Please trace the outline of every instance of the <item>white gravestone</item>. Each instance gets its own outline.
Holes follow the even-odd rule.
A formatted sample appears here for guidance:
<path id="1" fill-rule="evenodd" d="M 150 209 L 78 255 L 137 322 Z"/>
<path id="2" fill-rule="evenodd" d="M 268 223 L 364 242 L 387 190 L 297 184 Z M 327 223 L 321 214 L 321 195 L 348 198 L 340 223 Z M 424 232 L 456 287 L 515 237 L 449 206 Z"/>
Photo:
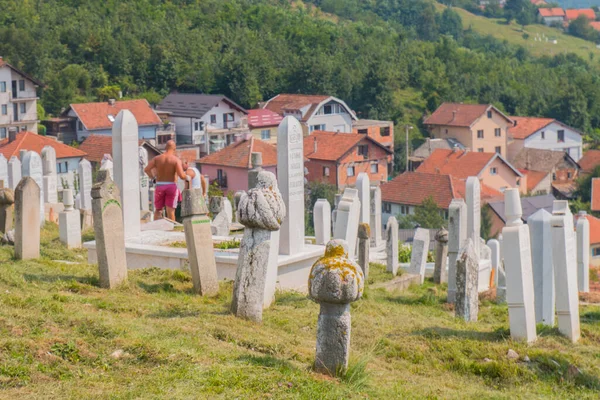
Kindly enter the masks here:
<path id="1" fill-rule="evenodd" d="M 391 272 L 395 276 L 397 272 L 399 266 L 398 253 L 398 223 L 395 217 L 391 216 L 387 221 L 386 230 L 386 242 L 387 264 L 386 271 Z"/>
<path id="2" fill-rule="evenodd" d="M 138 147 L 139 165 L 140 187 L 140 209 L 143 211 L 149 211 L 149 179 L 147 175 L 144 170 L 148 164 L 148 152 L 144 147 L 140 146 Z"/>
<path id="3" fill-rule="evenodd" d="M 369 211 L 370 205 L 370 181 L 369 177 L 367 173 L 362 172 L 358 174 L 356 182 L 356 188 L 358 191 L 358 196 L 361 203 L 360 214 L 360 218 L 359 223 L 370 223 L 370 215 Z"/>
<path id="4" fill-rule="evenodd" d="M 477 254 L 480 255 L 480 249 L 481 245 L 480 240 L 480 219 L 481 215 L 480 206 L 480 183 L 478 177 L 468 177 L 466 184 L 467 221 L 467 238 L 472 239 L 474 248 Z"/>
<path id="5" fill-rule="evenodd" d="M 378 185 L 370 188 L 371 195 L 370 198 L 370 216 L 371 238 L 371 247 L 378 247 L 382 242 L 382 206 L 381 189 Z"/>
<path id="6" fill-rule="evenodd" d="M 331 237 L 331 206 L 327 199 L 318 199 L 314 207 L 313 216 L 315 235 L 317 245 L 326 245 L 330 241 Z"/>
<path id="7" fill-rule="evenodd" d="M 410 273 L 420 275 L 420 279 L 421 285 L 424 281 L 426 264 L 430 239 L 428 229 L 417 228 L 412 243 L 411 260 L 409 270 Z"/>
<path id="8" fill-rule="evenodd" d="M 135 237 L 140 235 L 141 230 L 140 221 L 139 165 L 138 158 L 134 156 L 138 153 L 138 124 L 132 113 L 128 110 L 121 110 L 117 116 L 113 125 L 112 132 L 112 145 L 114 161 L 114 169 L 113 174 L 121 195 L 125 238 Z"/>
<path id="9" fill-rule="evenodd" d="M 589 268 L 590 246 L 590 228 L 588 219 L 585 211 L 580 211 L 576 226 L 577 245 L 578 281 L 578 288 L 579 292 L 589 292 Z"/>
<path id="10" fill-rule="evenodd" d="M 228 224 L 230 227 L 233 222 L 233 206 L 230 200 L 226 197 L 224 198 L 223 199 L 223 210 L 227 216 Z"/>
<path id="11" fill-rule="evenodd" d="M 551 248 L 552 240 L 551 221 L 552 215 L 544 209 L 541 209 L 528 217 L 527 222 L 530 231 L 531 253 L 533 267 L 534 287 L 534 298 L 536 319 L 536 323 L 542 323 L 553 328 L 555 320 L 555 289 L 553 260 Z"/>
<path id="12" fill-rule="evenodd" d="M 8 186 L 10 189 L 15 190 L 17 186 L 21 179 L 22 166 L 20 160 L 16 156 L 12 156 L 8 163 Z"/>
<path id="13" fill-rule="evenodd" d="M 54 204 L 58 202 L 58 198 L 57 187 L 58 183 L 57 179 L 56 162 L 56 150 L 51 146 L 46 145 L 42 150 L 43 170 L 44 199 L 46 203 Z"/>
<path id="14" fill-rule="evenodd" d="M 6 158 L 5 158 L 3 154 L 0 154 L 0 180 L 4 182 L 4 186 L 5 188 L 9 188 L 8 166 L 8 162 Z"/>
<path id="15" fill-rule="evenodd" d="M 64 211 L 59 213 L 59 237 L 61 242 L 65 244 L 69 248 L 81 248 L 81 234 L 80 213 L 73 208 L 73 196 L 71 188 L 63 191 Z"/>
<path id="16" fill-rule="evenodd" d="M 577 262 L 573 231 L 573 218 L 567 201 L 554 200 L 551 224 L 552 228 L 552 248 L 554 265 L 556 296 L 556 310 L 559 331 L 574 343 L 578 341 L 580 337 L 579 304 L 577 276 Z"/>
<path id="17" fill-rule="evenodd" d="M 507 222 L 502 231 L 503 236 L 502 251 L 505 260 L 506 270 L 506 300 L 508 304 L 510 331 L 513 340 L 522 340 L 532 344 L 536 339 L 536 332 L 533 275 L 531 257 L 529 227 L 521 221 L 522 211 L 518 188 L 510 188 L 505 190 L 505 214 Z"/>
<path id="18" fill-rule="evenodd" d="M 280 124 L 278 130 L 277 153 L 277 179 L 280 191 L 287 209 L 287 214 L 281 225 L 280 232 L 279 253 L 286 255 L 298 254 L 304 250 L 305 227 L 304 214 L 304 165 L 303 142 L 303 132 L 300 123 L 295 117 L 286 116 Z"/>
<path id="19" fill-rule="evenodd" d="M 460 251 L 466 243 L 467 233 L 467 207 L 463 199 L 453 199 L 450 204 L 449 209 L 449 219 L 448 228 L 449 232 L 448 253 L 448 297 L 447 301 L 454 304 L 456 296 L 456 262 Z"/>
<path id="20" fill-rule="evenodd" d="M 104 154 L 101 164 L 100 170 L 105 170 L 109 171 L 109 176 L 110 174 L 111 179 L 113 179 L 113 162 L 112 158 L 110 154 Z"/>
<path id="21" fill-rule="evenodd" d="M 78 169 L 79 183 L 80 209 L 87 210 L 91 212 L 92 208 L 92 203 L 91 192 L 93 183 L 92 180 L 92 168 L 90 163 L 87 159 L 82 159 L 79 164 Z"/>
<path id="22" fill-rule="evenodd" d="M 336 220 L 334 230 L 334 239 L 343 239 L 349 244 L 349 256 L 354 257 L 356 247 L 360 214 L 360 201 L 358 197 L 358 190 L 351 188 L 346 188 L 344 191 L 336 212 Z"/>
<path id="23" fill-rule="evenodd" d="M 36 183 L 40 189 L 40 223 L 43 227 L 45 220 L 44 194 L 43 192 L 43 175 L 42 160 L 40 156 L 36 153 L 32 151 L 28 151 L 24 156 L 22 162 L 22 177 L 31 177 Z"/>
<path id="24" fill-rule="evenodd" d="M 497 288 L 498 282 L 498 270 L 500 263 L 500 242 L 495 239 L 491 239 L 487 241 L 487 245 L 490 249 L 491 253 L 491 266 L 494 276 L 493 286 Z"/>

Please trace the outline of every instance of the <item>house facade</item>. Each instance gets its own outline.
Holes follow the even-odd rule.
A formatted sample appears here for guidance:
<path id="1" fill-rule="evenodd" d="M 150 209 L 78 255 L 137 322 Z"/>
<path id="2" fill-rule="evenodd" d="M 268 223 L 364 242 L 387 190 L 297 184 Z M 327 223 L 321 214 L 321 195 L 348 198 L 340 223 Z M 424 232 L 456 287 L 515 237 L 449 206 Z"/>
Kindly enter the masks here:
<path id="1" fill-rule="evenodd" d="M 0 140 L 8 138 L 8 132 L 12 130 L 17 132 L 26 131 L 37 133 L 38 118 L 37 113 L 37 88 L 44 85 L 42 83 L 6 62 L 0 56 Z"/>
<path id="2" fill-rule="evenodd" d="M 530 148 L 546 150 L 561 151 L 565 152 L 576 162 L 580 160 L 583 155 L 583 134 L 575 129 L 557 120 L 548 118 L 524 117 L 510 117 L 515 121 L 514 126 L 510 127 L 508 133 L 508 159 L 511 160 L 524 148 Z"/>
<path id="3" fill-rule="evenodd" d="M 498 153 L 506 158 L 507 132 L 509 127 L 513 124 L 512 120 L 497 109 L 492 105 L 444 103 L 423 122 L 428 129 L 432 138 L 446 139 L 451 138 L 456 140 L 474 152 Z"/>
<path id="4" fill-rule="evenodd" d="M 283 119 L 281 115 L 267 109 L 252 109 L 248 111 L 248 124 L 251 134 L 257 139 L 259 139 L 271 144 L 276 145 L 277 143 L 277 139 L 278 127 Z"/>
<path id="5" fill-rule="evenodd" d="M 384 121 L 364 119 L 353 121 L 352 130 L 353 133 L 367 135 L 392 151 L 394 150 L 394 123 L 391 121 Z"/>
<path id="6" fill-rule="evenodd" d="M 538 8 L 538 21 L 548 26 L 553 25 L 553 24 L 562 26 L 562 25 L 565 20 L 565 11 L 561 8 Z"/>
<path id="7" fill-rule="evenodd" d="M 355 185 L 358 174 L 364 172 L 368 174 L 371 181 L 387 181 L 389 172 L 388 168 L 394 155 L 389 149 L 383 146 L 373 139 L 367 136 L 359 134 L 318 131 L 314 131 L 311 135 L 304 137 L 304 146 L 305 168 L 308 172 L 305 179 L 312 181 L 325 182 L 335 186 L 339 189 Z"/>

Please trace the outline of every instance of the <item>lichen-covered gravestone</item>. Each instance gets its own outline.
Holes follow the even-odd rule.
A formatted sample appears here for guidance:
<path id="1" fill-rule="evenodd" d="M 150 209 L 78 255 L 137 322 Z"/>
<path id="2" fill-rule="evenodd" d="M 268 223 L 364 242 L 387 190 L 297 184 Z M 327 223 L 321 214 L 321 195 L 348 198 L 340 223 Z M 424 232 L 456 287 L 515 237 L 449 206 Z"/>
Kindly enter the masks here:
<path id="1" fill-rule="evenodd" d="M 358 230 L 358 263 L 362 269 L 365 280 L 369 279 L 368 278 L 369 268 L 369 260 L 370 238 L 370 228 L 368 223 L 360 223 Z"/>
<path id="2" fill-rule="evenodd" d="M 40 193 L 40 187 L 32 177 L 25 176 L 18 185 L 15 191 L 15 255 L 16 259 L 22 260 L 39 258 L 40 252 L 40 218 L 39 205 L 41 200 Z"/>
<path id="3" fill-rule="evenodd" d="M 473 242 L 469 237 L 464 248 L 460 252 L 457 259 L 456 282 L 456 293 L 455 310 L 456 316 L 463 319 L 468 322 L 473 322 L 477 321 L 478 315 L 478 286 L 479 264 L 479 257 L 473 245 Z"/>
<path id="4" fill-rule="evenodd" d="M 448 244 L 448 231 L 443 228 L 437 232 L 435 237 L 436 241 L 436 248 L 435 265 L 433 279 L 434 279 L 434 283 L 438 284 L 447 282 L 447 266 Z"/>
<path id="5" fill-rule="evenodd" d="M 238 211 L 240 223 L 246 227 L 240 246 L 231 310 L 236 316 L 257 322 L 261 322 L 263 308 L 269 307 L 274 295 L 277 276 L 277 265 L 279 230 L 286 213 L 286 208 L 278 188 L 276 178 L 270 171 L 260 171 L 255 188 L 251 189 L 240 199 Z"/>
<path id="6" fill-rule="evenodd" d="M 348 253 L 348 244 L 343 240 L 333 240 L 327 244 L 325 254 L 313 265 L 309 277 L 309 297 L 320 304 L 320 311 L 318 319 L 315 368 L 318 372 L 335 375 L 346 370 L 349 357 L 351 326 L 350 303 L 359 300 L 363 294 L 364 284 L 364 277 L 359 266 L 350 259 Z"/>
<path id="7" fill-rule="evenodd" d="M 0 189 L 0 232 L 5 233 L 11 230 L 13 225 L 14 198 L 14 191 L 6 187 Z"/>
<path id="8" fill-rule="evenodd" d="M 100 286 L 104 288 L 113 288 L 117 286 L 127 278 L 127 269 L 125 247 L 125 240 L 120 192 L 115 182 L 110 178 L 110 171 L 100 170 L 97 176 L 97 182 L 93 185 L 91 194 L 97 257 L 98 261 Z"/>

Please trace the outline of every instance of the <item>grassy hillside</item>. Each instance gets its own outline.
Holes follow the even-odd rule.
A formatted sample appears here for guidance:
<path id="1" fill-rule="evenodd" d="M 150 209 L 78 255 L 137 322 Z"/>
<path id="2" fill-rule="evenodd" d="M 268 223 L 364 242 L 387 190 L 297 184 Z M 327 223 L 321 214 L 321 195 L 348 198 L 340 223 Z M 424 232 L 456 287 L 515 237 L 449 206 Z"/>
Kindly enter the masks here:
<path id="1" fill-rule="evenodd" d="M 364 299 L 352 305 L 352 367 L 344 379 L 334 379 L 312 372 L 318 306 L 301 294 L 279 293 L 275 305 L 265 312 L 264 324 L 259 325 L 234 318 L 228 311 L 231 295 L 231 283 L 222 283 L 218 298 L 206 299 L 191 294 L 192 286 L 188 272 L 151 269 L 131 272 L 129 283 L 117 290 L 109 291 L 97 288 L 97 267 L 83 263 L 84 251 L 68 252 L 60 244 L 55 227 L 44 230 L 42 260 L 14 263 L 12 247 L 0 247 L 2 270 L 0 274 L 0 398 L 12 399 L 68 398 L 77 399 L 174 398 L 254 398 L 301 399 L 380 398 L 384 399 L 545 398 L 577 399 L 596 398 L 600 389 L 598 355 L 600 340 L 600 306 L 581 307 L 583 338 L 579 344 L 571 345 L 553 329 L 542 329 L 539 341 L 530 347 L 509 340 L 506 307 L 483 302 L 480 313 L 480 323 L 467 324 L 456 319 L 443 301 L 445 290 L 427 285 L 403 294 L 389 294 L 381 290 L 367 290 Z M 374 280 L 388 279 L 382 267 L 374 266 Z M 520 360 L 509 360 L 506 355 L 509 348 L 520 354 Z"/>

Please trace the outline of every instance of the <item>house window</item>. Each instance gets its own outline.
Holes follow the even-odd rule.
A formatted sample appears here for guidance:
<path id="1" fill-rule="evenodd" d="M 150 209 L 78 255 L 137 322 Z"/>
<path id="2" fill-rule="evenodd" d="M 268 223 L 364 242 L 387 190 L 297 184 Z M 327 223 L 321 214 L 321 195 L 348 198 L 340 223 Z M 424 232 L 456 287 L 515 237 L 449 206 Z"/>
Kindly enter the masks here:
<path id="1" fill-rule="evenodd" d="M 597 247 L 592 249 L 592 255 L 593 257 L 597 257 L 600 256 L 600 247 Z"/>
<path id="2" fill-rule="evenodd" d="M 568 172 L 567 175 L 568 179 L 571 179 L 572 177 L 572 176 L 571 172 Z"/>
<path id="3" fill-rule="evenodd" d="M 391 203 L 383 202 L 383 212 L 388 214 L 391 213 Z"/>
<path id="4" fill-rule="evenodd" d="M 490 170 L 490 175 L 497 175 L 497 168 L 495 167 L 491 167 Z"/>
<path id="5" fill-rule="evenodd" d="M 22 126 L 21 129 L 21 131 L 27 131 L 27 126 Z"/>
<path id="6" fill-rule="evenodd" d="M 323 107 L 323 114 L 328 115 L 333 113 L 333 109 L 332 105 L 326 105 L 324 106 Z"/>
<path id="7" fill-rule="evenodd" d="M 553 181 L 556 180 L 556 173 L 552 173 L 552 179 Z"/>
<path id="8" fill-rule="evenodd" d="M 390 136 L 390 127 L 381 127 L 380 130 L 380 136 Z"/>
<path id="9" fill-rule="evenodd" d="M 26 113 L 26 105 L 25 103 L 21 103 L 20 106 L 20 113 L 22 114 Z"/>
<path id="10" fill-rule="evenodd" d="M 171 139 L 171 135 L 159 135 L 158 138 L 158 143 L 161 144 L 165 144 Z"/>
<path id="11" fill-rule="evenodd" d="M 541 139 L 545 139 L 545 131 L 541 131 Z"/>
<path id="12" fill-rule="evenodd" d="M 487 118 L 491 119 L 492 117 L 492 111 L 490 110 L 488 111 L 487 112 Z"/>
<path id="13" fill-rule="evenodd" d="M 2 139 L 6 138 L 6 134 L 7 132 L 6 128 L 0 128 L 0 139 Z"/>
<path id="14" fill-rule="evenodd" d="M 261 139 L 264 140 L 270 140 L 271 138 L 271 130 L 269 129 L 263 129 L 265 130 L 261 130 Z"/>
<path id="15" fill-rule="evenodd" d="M 372 174 L 378 173 L 378 164 L 371 164 L 371 165 L 370 169 Z"/>
<path id="16" fill-rule="evenodd" d="M 358 145 L 358 155 L 361 156 L 361 155 L 365 157 L 363 158 L 368 158 L 368 145 Z"/>
<path id="17" fill-rule="evenodd" d="M 328 177 L 330 176 L 330 171 L 329 167 L 323 167 L 323 176 Z"/>
<path id="18" fill-rule="evenodd" d="M 194 131 L 199 131 L 200 129 L 200 124 L 197 120 L 194 124 Z"/>
<path id="19" fill-rule="evenodd" d="M 228 122 L 233 122 L 234 120 L 234 113 L 226 113 L 225 115 L 224 113 L 225 121 Z"/>
<path id="20" fill-rule="evenodd" d="M 482 130 L 478 130 L 477 133 L 477 138 L 479 139 L 483 139 L 484 137 L 484 131 Z"/>
<path id="21" fill-rule="evenodd" d="M 6 92 L 6 83 L 5 81 L 1 81 L 0 84 L 0 92 L 2 92 L 2 93 Z"/>
<path id="22" fill-rule="evenodd" d="M 558 138 L 557 138 L 558 140 L 556 141 L 560 142 L 564 142 L 565 141 L 564 136 L 564 130 L 558 130 L 557 132 Z"/>
<path id="23" fill-rule="evenodd" d="M 83 129 L 84 131 L 84 128 L 82 123 L 79 119 L 78 124 L 78 130 L 82 131 Z"/>
<path id="24" fill-rule="evenodd" d="M 7 115 L 7 105 L 2 105 L 1 107 L 1 111 L 2 115 Z"/>
<path id="25" fill-rule="evenodd" d="M 25 81 L 23 80 L 19 80 L 19 91 L 25 91 Z"/>
<path id="26" fill-rule="evenodd" d="M 484 152 L 484 148 L 478 148 L 478 152 L 484 153 L 482 152 Z"/>
<path id="27" fill-rule="evenodd" d="M 495 148 L 495 152 L 499 154 L 501 154 L 501 146 L 496 146 Z"/>
<path id="28" fill-rule="evenodd" d="M 402 215 L 406 215 L 409 214 L 409 206 L 403 205 L 401 205 L 400 208 L 400 212 Z"/>
<path id="29" fill-rule="evenodd" d="M 67 173 L 68 171 L 68 162 L 59 162 L 58 164 L 57 162 L 58 169 L 58 173 Z"/>
<path id="30" fill-rule="evenodd" d="M 495 137 L 501 137 L 501 128 L 495 128 L 494 131 Z"/>
<path id="31" fill-rule="evenodd" d="M 364 134 L 364 135 L 368 134 L 368 129 L 359 129 L 358 132 L 358 134 Z"/>
<path id="32" fill-rule="evenodd" d="M 309 131 L 312 132 L 318 130 L 324 130 L 326 129 L 325 124 L 320 124 L 316 125 L 311 125 Z"/>
<path id="33" fill-rule="evenodd" d="M 216 124 L 217 120 L 217 116 L 215 114 L 211 114 L 210 117 L 210 123 L 212 124 Z"/>
<path id="34" fill-rule="evenodd" d="M 355 167 L 353 166 L 349 167 L 347 167 L 347 176 L 350 177 L 354 176 L 355 174 Z"/>
<path id="35" fill-rule="evenodd" d="M 448 129 L 445 129 L 445 133 L 447 136 L 448 132 Z"/>

